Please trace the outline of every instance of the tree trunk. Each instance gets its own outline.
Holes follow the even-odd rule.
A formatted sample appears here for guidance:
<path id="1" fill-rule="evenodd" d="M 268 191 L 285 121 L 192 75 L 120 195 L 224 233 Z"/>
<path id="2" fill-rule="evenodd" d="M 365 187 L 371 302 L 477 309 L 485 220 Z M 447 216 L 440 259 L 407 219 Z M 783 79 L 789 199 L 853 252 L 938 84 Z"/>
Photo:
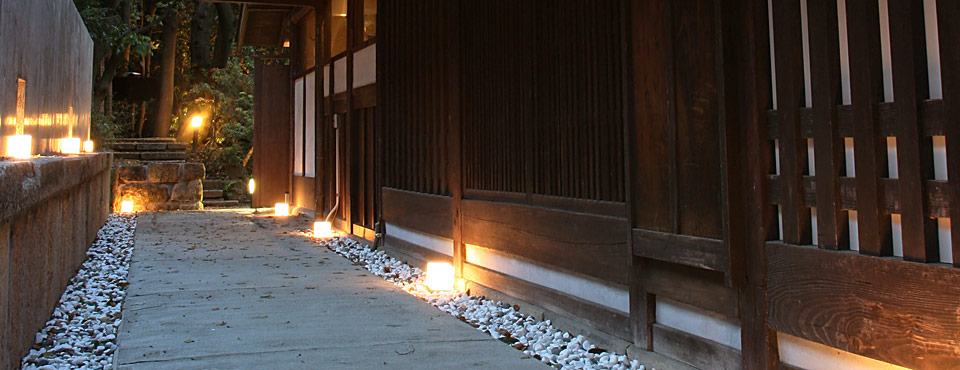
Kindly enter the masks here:
<path id="1" fill-rule="evenodd" d="M 225 68 L 227 64 L 236 32 L 236 19 L 231 4 L 225 3 L 217 3 L 215 4 L 218 15 L 218 30 L 214 49 L 213 64 L 214 68 Z"/>
<path id="2" fill-rule="evenodd" d="M 210 45 L 213 20 L 210 3 L 204 1 L 196 0 L 194 11 L 191 19 L 190 40 L 189 44 L 190 50 L 191 68 L 194 74 L 198 74 L 202 71 L 211 67 L 212 63 Z"/>
<path id="3" fill-rule="evenodd" d="M 145 133 L 153 137 L 168 137 L 171 124 L 174 95 L 174 76 L 176 64 L 176 35 L 178 20 L 176 11 L 167 11 L 164 16 L 161 37 L 161 44 L 162 52 L 161 56 L 160 79 L 161 90 L 156 109 L 152 127 L 148 130 L 144 129 Z"/>

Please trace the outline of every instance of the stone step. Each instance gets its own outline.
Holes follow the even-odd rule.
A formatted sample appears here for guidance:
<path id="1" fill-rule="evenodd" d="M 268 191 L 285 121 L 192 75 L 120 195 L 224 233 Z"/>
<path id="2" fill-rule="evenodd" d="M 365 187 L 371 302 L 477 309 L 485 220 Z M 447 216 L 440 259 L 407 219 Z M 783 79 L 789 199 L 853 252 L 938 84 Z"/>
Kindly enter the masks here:
<path id="1" fill-rule="evenodd" d="M 122 159 L 131 159 L 151 161 L 158 160 L 184 160 L 188 157 L 186 152 L 115 152 L 114 154 L 115 158 Z"/>
<path id="2" fill-rule="evenodd" d="M 147 138 L 121 138 L 115 142 L 176 142 L 176 138 L 168 137 L 149 137 Z"/>
<path id="3" fill-rule="evenodd" d="M 184 151 L 188 148 L 186 143 L 168 142 L 130 142 L 124 141 L 114 143 L 109 147 L 115 152 L 133 152 L 137 151 L 141 152 L 150 151 Z"/>
<path id="4" fill-rule="evenodd" d="M 235 200 L 208 200 L 204 199 L 203 202 L 204 207 L 239 207 L 239 201 Z"/>
<path id="5" fill-rule="evenodd" d="M 209 199 L 210 200 L 218 200 L 223 198 L 223 190 L 217 189 L 204 189 L 203 194 L 203 198 L 205 201 Z"/>
<path id="6" fill-rule="evenodd" d="M 224 188 L 225 182 L 224 180 L 216 179 L 203 179 L 202 181 L 205 189 L 218 189 L 222 190 Z"/>

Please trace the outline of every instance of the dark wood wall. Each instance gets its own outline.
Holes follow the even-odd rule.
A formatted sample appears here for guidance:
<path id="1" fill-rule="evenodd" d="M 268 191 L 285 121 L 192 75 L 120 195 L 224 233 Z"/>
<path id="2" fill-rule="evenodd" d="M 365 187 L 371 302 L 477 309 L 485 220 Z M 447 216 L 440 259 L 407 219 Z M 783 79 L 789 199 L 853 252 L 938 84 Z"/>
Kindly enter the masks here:
<path id="1" fill-rule="evenodd" d="M 932 137 L 945 137 L 948 173 L 960 173 L 960 135 L 947 118 L 960 115 L 960 47 L 941 41 L 943 99 L 929 99 L 922 2 L 888 0 L 895 100 L 883 102 L 877 3 L 847 1 L 851 104 L 842 105 L 837 9 L 835 0 L 808 0 L 812 103 L 806 108 L 799 1 L 757 0 L 465 1 L 382 3 L 379 20 L 377 144 L 382 181 L 382 220 L 397 226 L 454 240 L 453 262 L 465 278 L 582 319 L 607 332 L 697 366 L 758 369 L 779 367 L 777 331 L 903 366 L 933 368 L 955 367 L 958 269 L 939 263 L 936 219 L 960 214 L 949 202 L 960 195 L 960 181 L 933 179 Z M 466 244 L 630 291 L 630 315 L 470 263 L 465 257 Z M 654 315 L 658 298 L 714 313 L 742 329 L 741 351 L 661 325 Z M 958 5 L 945 0 L 938 2 L 939 40 L 954 40 L 960 32 Z M 902 220 L 904 256 L 893 256 L 890 225 L 894 214 Z M 889 178 L 885 153 L 888 137 L 896 137 L 899 178 Z M 849 211 L 858 211 L 860 249 L 849 252 Z M 856 177 L 848 176 L 843 154 L 846 137 L 855 140 Z M 807 139 L 813 139 L 815 174 L 807 170 Z M 431 256 L 424 249 L 389 238 L 414 255 Z M 960 257 L 960 232 L 953 232 L 953 254 Z M 817 246 L 810 216 L 817 210 Z M 776 58 L 770 58 L 772 29 Z"/>
<path id="2" fill-rule="evenodd" d="M 290 175 L 292 166 L 291 149 L 292 145 L 291 124 L 292 108 L 291 103 L 292 91 L 290 78 L 290 66 L 278 63 L 268 64 L 262 59 L 257 59 L 255 63 L 254 114 L 254 147 L 257 152 L 253 159 L 253 177 L 258 183 L 252 198 L 252 207 L 269 207 L 284 200 L 284 195 L 291 188 Z"/>

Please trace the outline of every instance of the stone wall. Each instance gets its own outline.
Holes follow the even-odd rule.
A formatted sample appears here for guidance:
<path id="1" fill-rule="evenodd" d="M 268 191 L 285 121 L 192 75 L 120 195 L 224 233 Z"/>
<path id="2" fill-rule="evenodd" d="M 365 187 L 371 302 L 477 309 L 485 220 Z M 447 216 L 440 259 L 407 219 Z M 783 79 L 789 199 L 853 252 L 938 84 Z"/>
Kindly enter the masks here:
<path id="1" fill-rule="evenodd" d="M 33 345 L 35 336 L 49 318 L 63 291 L 85 258 L 86 250 L 96 238 L 97 232 L 106 220 L 110 205 L 110 181 L 111 153 L 102 153 L 72 157 L 44 157 L 21 161 L 0 161 L 0 368 L 19 368 L 20 361 Z"/>
<path id="2" fill-rule="evenodd" d="M 114 209 L 119 211 L 122 200 L 133 200 L 135 211 L 190 210 L 202 209 L 202 201 L 203 191 L 202 180 L 205 174 L 205 169 L 203 163 L 172 163 L 157 162 L 134 165 L 122 165 L 117 168 L 116 184 L 114 202 Z"/>

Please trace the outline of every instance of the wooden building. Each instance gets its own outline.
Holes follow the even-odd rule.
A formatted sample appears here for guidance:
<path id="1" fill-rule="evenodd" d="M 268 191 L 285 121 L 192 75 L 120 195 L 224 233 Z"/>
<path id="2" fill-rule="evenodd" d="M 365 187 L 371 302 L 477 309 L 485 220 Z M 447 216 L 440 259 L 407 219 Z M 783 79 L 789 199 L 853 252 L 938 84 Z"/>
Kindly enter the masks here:
<path id="1" fill-rule="evenodd" d="M 268 188 L 254 198 L 258 205 L 271 205 L 289 193 L 295 206 L 320 218 L 331 215 L 337 228 L 372 242 L 379 230 L 386 250 L 415 264 L 447 259 L 472 286 L 506 294 L 625 343 L 702 368 L 960 368 L 960 224 L 948 221 L 958 213 L 960 168 L 960 94 L 960 4 L 954 0 L 566 0 L 486 1 L 258 0 L 245 9 L 244 35 L 268 36 L 267 45 L 289 44 L 292 57 L 286 62 L 258 62 L 255 177 Z"/>

